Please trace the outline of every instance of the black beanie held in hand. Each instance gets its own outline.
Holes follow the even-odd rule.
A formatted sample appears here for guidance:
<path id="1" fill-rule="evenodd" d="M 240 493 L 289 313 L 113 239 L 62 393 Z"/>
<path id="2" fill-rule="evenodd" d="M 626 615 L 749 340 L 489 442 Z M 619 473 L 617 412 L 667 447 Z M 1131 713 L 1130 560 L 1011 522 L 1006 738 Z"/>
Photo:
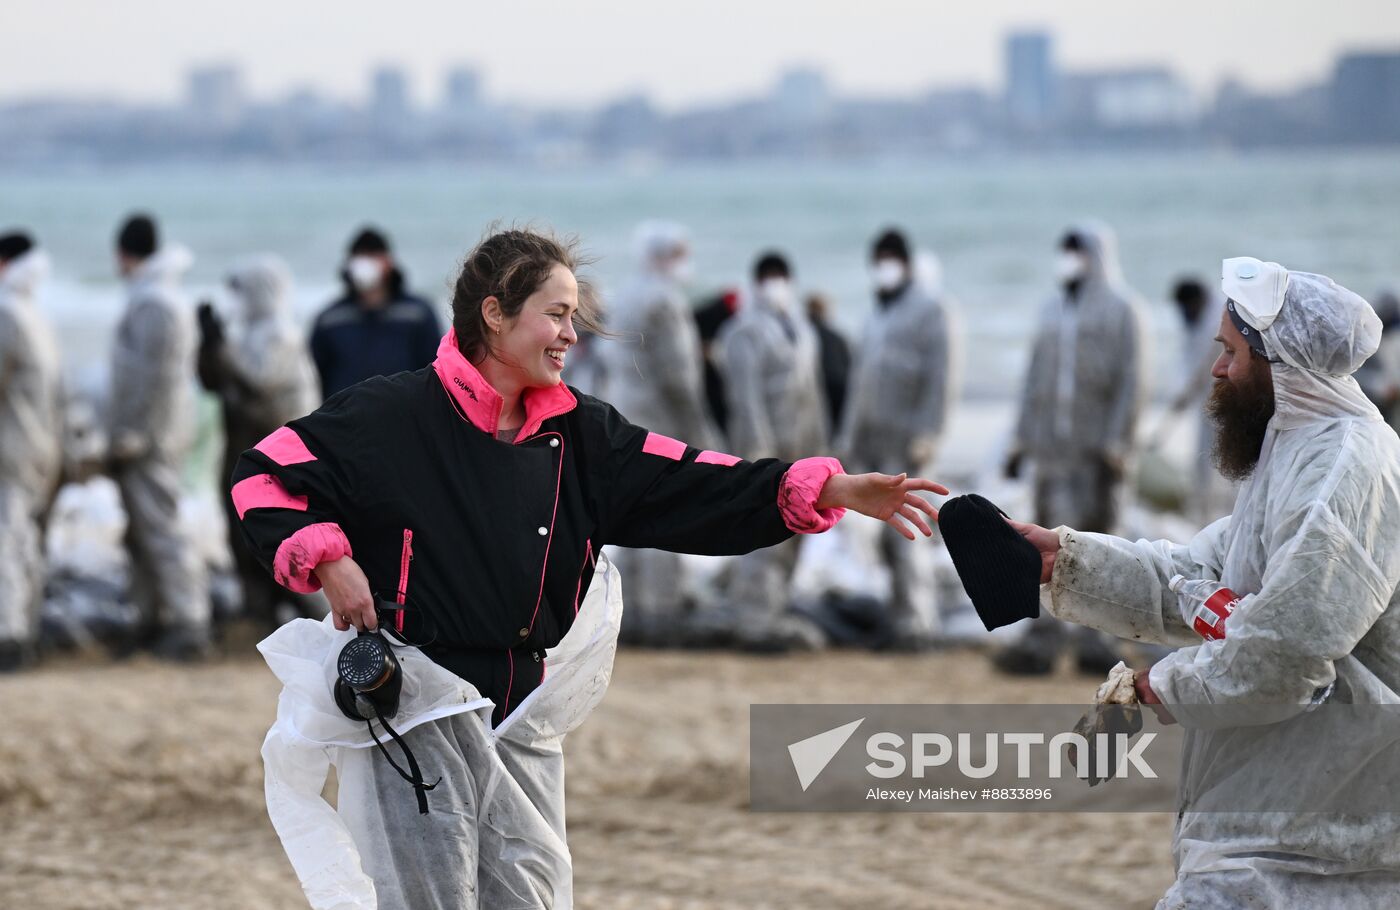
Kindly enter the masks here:
<path id="1" fill-rule="evenodd" d="M 1000 509 L 983 497 L 971 494 L 948 499 L 939 509 L 940 531 L 963 586 L 983 624 L 989 631 L 1039 614 L 1039 582 L 1042 566 L 1040 555 L 1034 545 L 1011 527 Z"/>

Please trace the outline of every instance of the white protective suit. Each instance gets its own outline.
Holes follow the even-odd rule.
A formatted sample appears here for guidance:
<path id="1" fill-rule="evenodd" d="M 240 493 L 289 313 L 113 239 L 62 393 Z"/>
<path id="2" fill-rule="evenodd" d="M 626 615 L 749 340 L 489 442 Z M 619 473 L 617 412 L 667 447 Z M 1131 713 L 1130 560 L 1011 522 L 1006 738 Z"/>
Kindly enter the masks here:
<path id="1" fill-rule="evenodd" d="M 815 330 L 796 308 L 796 295 L 790 291 L 787 308 L 775 307 L 759 289 L 754 289 L 717 336 L 718 358 L 729 408 L 728 436 L 731 453 L 750 461 L 768 457 L 794 461 L 823 453 L 828 441 L 827 412 L 822 389 L 819 341 Z M 735 562 L 718 614 L 741 644 L 758 648 L 819 647 L 825 640 L 809 623 L 785 612 L 789 606 L 790 581 L 799 555 L 800 535 L 781 544 L 741 556 Z"/>
<path id="2" fill-rule="evenodd" d="M 1145 394 L 1146 363 L 1139 298 L 1122 280 L 1114 236 L 1106 226 L 1086 223 L 1070 229 L 1080 237 L 1087 268 L 1074 301 L 1062 290 L 1045 305 L 1032 349 L 1013 446 L 1033 463 L 1035 522 L 1048 526 L 1060 524 L 1096 531 L 1110 532 L 1117 521 L 1126 464 L 1132 453 L 1136 426 Z M 1031 622 L 1013 650 L 1032 654 L 1040 661 L 1051 661 L 1064 645 L 1065 629 L 1047 614 Z M 1111 662 L 1114 658 L 1106 641 L 1087 630 L 1075 630 L 1075 645 L 1080 660 Z"/>
<path id="3" fill-rule="evenodd" d="M 1122 463 L 1131 455 L 1136 425 L 1145 395 L 1145 360 L 1139 297 L 1123 283 L 1112 233 L 1104 226 L 1086 225 L 1071 228 L 1082 240 L 1088 267 L 1075 301 L 1062 291 L 1045 304 L 1034 342 L 1015 433 L 1015 448 L 1033 462 L 1037 511 L 1042 523 L 1063 523 L 1108 531 L 1116 520 L 1121 478 L 1106 475 L 1099 465 L 1103 455 Z"/>
<path id="4" fill-rule="evenodd" d="M 224 399 L 270 432 L 289 421 L 314 411 L 321 403 L 319 380 L 302 331 L 294 321 L 291 309 L 291 274 L 285 263 L 277 256 L 263 255 L 240 262 L 230 274 L 230 283 L 235 285 L 239 307 L 229 352 L 230 364 L 242 381 Z M 249 448 L 267 434 L 263 433 L 241 448 Z"/>
<path id="5" fill-rule="evenodd" d="M 1394 750 L 1400 746 L 1393 722 L 1346 743 L 1314 744 L 1320 748 L 1290 749 L 1287 735 L 1313 704 L 1395 706 L 1400 699 L 1400 554 L 1394 531 L 1400 524 L 1400 443 L 1350 375 L 1378 346 L 1380 322 L 1365 301 L 1326 278 L 1249 260 L 1226 260 L 1226 272 L 1251 262 L 1256 273 L 1286 275 L 1281 311 L 1249 303 L 1239 280 L 1225 290 L 1262 334 L 1272 365 L 1275 405 L 1258 464 L 1239 492 L 1233 514 L 1205 528 L 1188 545 L 1123 539 L 1059 528 L 1061 545 L 1051 582 L 1042 587 L 1042 604 L 1058 617 L 1126 637 L 1184 646 L 1152 667 L 1150 685 L 1187 732 L 1174 852 L 1178 878 L 1158 908 L 1389 906 L 1400 892 L 1400 814 L 1220 813 L 1192 811 L 1221 782 L 1229 789 L 1254 781 L 1278 781 L 1286 768 L 1289 784 L 1318 805 L 1352 787 L 1393 788 Z M 1167 581 L 1176 574 L 1219 581 L 1241 596 L 1221 640 L 1202 641 L 1187 628 Z M 1221 726 L 1221 711 L 1238 706 L 1248 712 Z"/>
<path id="6" fill-rule="evenodd" d="M 854 379 L 837 447 L 852 474 L 873 471 L 889 474 L 907 472 L 912 476 L 930 476 L 950 410 L 954 381 L 952 365 L 953 345 L 948 307 L 943 295 L 919 282 L 913 281 L 887 305 L 877 300 L 858 352 Z M 909 641 L 931 638 L 937 630 L 936 594 L 930 552 L 924 547 L 911 547 L 891 526 L 880 528 L 880 553 L 891 571 L 890 617 L 897 637 Z"/>
<path id="7" fill-rule="evenodd" d="M 223 409 L 225 442 L 221 477 L 229 477 L 240 454 L 291 420 L 314 411 L 321 402 L 318 376 L 302 332 L 291 316 L 291 272 L 280 258 L 264 254 L 237 264 L 227 280 L 237 302 L 232 337 L 222 343 L 201 345 L 198 370 L 205 387 L 219 397 Z M 290 602 L 303 612 L 309 609 L 307 602 L 276 583 L 243 542 L 236 507 L 230 497 L 223 497 L 232 551 L 239 576 L 245 613 L 261 622 L 276 623 L 278 604 Z"/>
<path id="8" fill-rule="evenodd" d="M 44 568 L 41 520 L 58 483 L 62 459 L 62 415 L 59 350 L 49 327 L 35 305 L 35 291 L 49 272 L 49 257 L 39 249 L 33 249 L 9 262 L 0 274 L 0 555 L 0 641 L 32 643 L 36 636 L 44 583 Z"/>
<path id="9" fill-rule="evenodd" d="M 420 816 L 411 786 L 396 776 L 377 752 L 366 725 L 346 719 L 331 699 L 338 653 L 356 633 L 335 631 L 330 620 L 293 619 L 258 646 L 284 687 L 263 750 L 267 810 L 313 910 L 506 910 L 544 907 L 565 910 L 572 906 L 572 870 L 564 823 L 563 737 L 582 722 L 602 698 L 610 679 L 623 605 L 618 571 L 602 555 L 573 627 L 548 656 L 548 673 L 541 685 L 494 730 L 489 726 L 493 705 L 471 685 L 409 647 L 395 648 L 405 679 L 398 714 L 390 721 L 413 750 L 427 783 L 443 778 L 427 795 L 430 813 Z M 339 778 L 338 808 L 332 808 L 320 795 L 332 765 Z M 421 838 L 390 840 L 385 831 L 422 830 Z M 399 750 L 376 724 L 375 732 L 393 755 Z"/>
<path id="10" fill-rule="evenodd" d="M 645 222 L 637 230 L 639 272 L 608 309 L 608 329 L 618 337 L 600 343 L 598 338 L 589 341 L 606 358 L 603 367 L 610 402 L 631 422 L 701 449 L 717 448 L 719 436 L 708 416 L 705 401 L 702 349 L 696 321 L 673 268 L 676 256 L 688 250 L 689 236 L 682 226 L 666 222 Z M 613 548 L 612 555 L 619 569 L 628 579 L 629 609 L 622 633 L 625 642 L 653 645 L 674 643 L 687 607 L 688 586 L 681 556 L 662 550 Z"/>
<path id="11" fill-rule="evenodd" d="M 145 260 L 127 280 L 128 302 L 117 328 L 112 354 L 112 374 L 108 413 L 108 430 L 114 474 L 128 519 L 126 542 L 132 562 L 132 588 L 149 624 L 199 633 L 207 629 L 211 615 L 206 573 L 197 549 L 179 522 L 180 473 L 195 433 L 194 389 L 195 337 L 193 314 L 179 289 L 179 279 L 194 260 L 183 247 L 168 246 Z"/>

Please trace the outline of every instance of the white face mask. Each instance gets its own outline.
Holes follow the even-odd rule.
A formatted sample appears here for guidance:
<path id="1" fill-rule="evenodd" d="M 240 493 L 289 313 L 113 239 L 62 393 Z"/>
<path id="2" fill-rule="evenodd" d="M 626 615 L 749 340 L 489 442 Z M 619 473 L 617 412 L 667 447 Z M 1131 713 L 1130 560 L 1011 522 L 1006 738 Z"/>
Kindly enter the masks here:
<path id="1" fill-rule="evenodd" d="M 672 261 L 666 270 L 669 278 L 678 283 L 684 284 L 690 282 L 694 276 L 694 268 L 692 260 L 687 256 Z"/>
<path id="2" fill-rule="evenodd" d="M 1056 280 L 1063 284 L 1083 278 L 1087 270 L 1087 262 L 1082 254 L 1067 250 L 1061 252 L 1055 259 L 1054 273 Z"/>
<path id="3" fill-rule="evenodd" d="M 761 298 L 770 306 L 784 312 L 790 308 L 792 296 L 790 282 L 786 279 L 774 277 L 766 279 L 759 284 L 758 291 Z"/>
<path id="4" fill-rule="evenodd" d="M 358 291 L 364 292 L 372 289 L 379 285 L 385 275 L 385 267 L 382 261 L 374 257 L 366 256 L 352 256 L 346 266 L 351 282 Z"/>
<path id="5" fill-rule="evenodd" d="M 893 258 L 886 257 L 877 260 L 871 270 L 872 280 L 878 291 L 891 291 L 897 289 L 907 280 L 907 269 L 903 263 Z"/>

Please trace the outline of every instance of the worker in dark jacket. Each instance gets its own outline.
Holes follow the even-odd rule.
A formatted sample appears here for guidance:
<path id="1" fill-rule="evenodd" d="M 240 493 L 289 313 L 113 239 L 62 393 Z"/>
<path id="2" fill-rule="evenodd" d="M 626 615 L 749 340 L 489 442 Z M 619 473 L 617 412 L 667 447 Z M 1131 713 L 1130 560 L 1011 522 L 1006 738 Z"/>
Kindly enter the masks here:
<path id="1" fill-rule="evenodd" d="M 232 492 L 248 543 L 280 582 L 295 590 L 325 589 L 337 629 L 376 629 L 378 599 L 403 603 L 391 622 L 430 659 L 464 679 L 495 704 L 489 719 L 472 712 L 423 721 L 402 734 L 429 778 L 441 775 L 447 786 L 469 790 L 475 754 L 460 744 L 480 740 L 483 723 L 499 728 L 544 681 L 547 654 L 568 633 L 593 576 L 598 549 L 610 544 L 704 554 L 739 554 L 832 527 L 848 507 L 896 525 L 911 541 L 936 512 L 916 491 L 947 492 L 929 480 L 877 474 L 847 476 L 834 458 L 744 461 L 635 427 L 608 404 L 572 390 L 559 381 L 568 351 L 577 340 L 573 320 L 589 325 L 595 312 L 590 288 L 574 276 L 577 261 L 572 248 L 533 232 L 513 230 L 492 235 L 467 256 L 455 287 L 452 326 L 430 368 L 370 381 L 331 397 L 319 411 L 282 427 L 243 455 L 234 472 Z M 483 794 L 470 795 L 448 812 L 419 815 L 387 762 L 374 753 L 375 770 L 368 806 L 339 804 L 381 906 L 500 906 L 528 891 L 532 906 L 562 906 L 572 887 L 521 860 L 519 842 L 497 837 L 500 818 L 476 817 Z M 496 754 L 564 842 L 562 755 L 494 738 Z"/>
<path id="2" fill-rule="evenodd" d="M 323 396 L 328 397 L 367 378 L 423 368 L 433 360 L 441 330 L 431 303 L 407 292 L 405 275 L 394 258 L 386 237 L 375 228 L 365 228 L 352 240 L 341 276 L 345 289 L 343 295 L 325 308 L 315 319 L 309 345 L 320 378 Z"/>

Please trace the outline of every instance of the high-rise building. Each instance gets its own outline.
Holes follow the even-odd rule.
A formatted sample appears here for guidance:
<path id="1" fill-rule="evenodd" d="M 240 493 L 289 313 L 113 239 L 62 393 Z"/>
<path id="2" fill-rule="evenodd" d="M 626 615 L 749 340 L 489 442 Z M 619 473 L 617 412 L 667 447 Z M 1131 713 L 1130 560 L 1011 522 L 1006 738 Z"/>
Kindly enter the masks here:
<path id="1" fill-rule="evenodd" d="M 822 71 L 812 68 L 801 67 L 787 70 L 781 74 L 773 92 L 772 99 L 779 111 L 786 117 L 798 120 L 815 119 L 826 113 L 830 103 L 830 93 L 826 79 Z"/>
<path id="2" fill-rule="evenodd" d="M 384 66 L 377 69 L 372 73 L 370 109 L 377 118 L 384 120 L 398 120 L 404 118 L 409 112 L 407 79 L 403 71 L 395 67 Z"/>
<path id="3" fill-rule="evenodd" d="M 1039 127 L 1047 124 L 1054 116 L 1056 105 L 1056 74 L 1052 57 L 1053 42 L 1050 34 L 1040 31 L 1027 31 L 1008 34 L 1005 44 L 1005 97 L 1008 114 L 1014 124 L 1025 127 Z"/>
<path id="4" fill-rule="evenodd" d="M 245 100 L 241 71 L 233 65 L 215 65 L 191 69 L 187 74 L 186 89 L 186 104 L 192 116 L 201 124 L 216 126 L 227 126 L 237 122 L 243 113 Z"/>
<path id="5" fill-rule="evenodd" d="M 443 106 L 447 113 L 459 115 L 470 115 L 481 107 L 481 79 L 477 70 L 467 67 L 458 67 L 449 71 L 446 78 Z"/>
<path id="6" fill-rule="evenodd" d="M 1342 56 L 1337 62 L 1330 89 L 1332 127 L 1339 133 L 1334 139 L 1352 142 L 1400 141 L 1400 52 L 1384 53 L 1353 53 Z"/>

